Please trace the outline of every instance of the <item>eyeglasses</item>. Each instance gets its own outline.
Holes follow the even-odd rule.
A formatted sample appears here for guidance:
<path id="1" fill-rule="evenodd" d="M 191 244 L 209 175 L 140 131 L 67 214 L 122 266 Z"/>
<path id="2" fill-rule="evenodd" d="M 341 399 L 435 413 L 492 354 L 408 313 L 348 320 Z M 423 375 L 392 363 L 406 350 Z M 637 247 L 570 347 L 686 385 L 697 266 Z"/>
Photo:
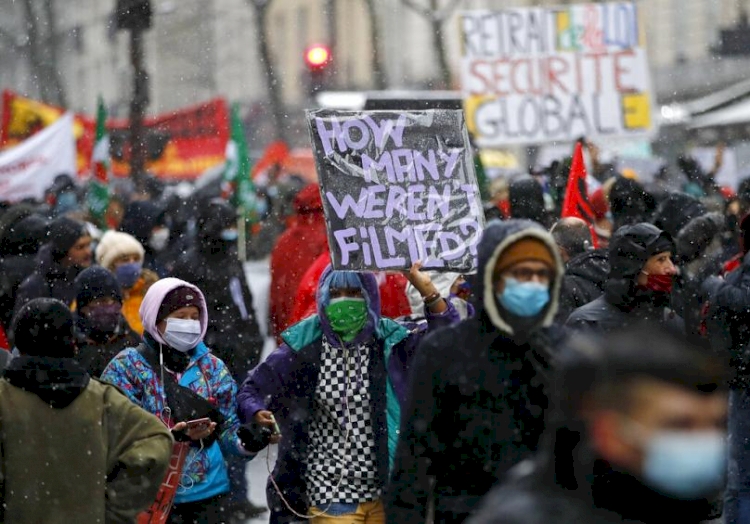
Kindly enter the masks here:
<path id="1" fill-rule="evenodd" d="M 509 270 L 510 275 L 517 280 L 522 281 L 530 281 L 536 276 L 538 280 L 547 281 L 551 281 L 554 276 L 554 271 L 545 268 L 541 269 L 534 269 L 523 267 Z"/>

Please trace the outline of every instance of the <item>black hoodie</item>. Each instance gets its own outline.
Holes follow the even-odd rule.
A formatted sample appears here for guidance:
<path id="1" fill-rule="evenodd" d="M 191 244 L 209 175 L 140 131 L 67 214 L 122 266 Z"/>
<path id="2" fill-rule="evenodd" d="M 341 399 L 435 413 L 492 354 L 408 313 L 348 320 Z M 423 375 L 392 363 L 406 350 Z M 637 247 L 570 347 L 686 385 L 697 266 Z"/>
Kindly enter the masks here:
<path id="1" fill-rule="evenodd" d="M 41 217 L 36 215 L 29 215 L 14 223 L 7 225 L 0 239 L 2 258 L 0 262 L 0 321 L 5 329 L 9 330 L 19 285 L 37 268 L 36 256 L 39 249 L 44 242 L 47 230 L 47 221 Z"/>
<path id="2" fill-rule="evenodd" d="M 18 288 L 14 310 L 16 314 L 24 304 L 33 299 L 47 297 L 57 299 L 70 306 L 75 299 L 77 293 L 75 279 L 80 272 L 82 268 L 75 266 L 64 267 L 53 257 L 53 245 L 45 244 L 40 250 L 36 258 L 37 270 L 26 278 Z"/>
<path id="3" fill-rule="evenodd" d="M 556 319 L 561 324 L 565 322 L 573 310 L 591 302 L 602 295 L 609 270 L 609 265 L 607 252 L 603 250 L 594 250 L 582 253 L 573 257 L 567 262 L 560 295 L 560 305 Z"/>
<path id="4" fill-rule="evenodd" d="M 551 302 L 523 329 L 496 301 L 492 277 L 495 263 L 504 250 L 519 239 L 531 237 L 542 240 L 557 260 L 557 248 L 551 236 L 538 224 L 523 219 L 489 224 L 478 247 L 477 315 L 426 337 L 416 352 L 409 399 L 402 412 L 401 430 L 391 483 L 386 494 L 387 523 L 425 522 L 430 493 L 434 491 L 435 523 L 463 522 L 480 498 L 491 489 L 502 473 L 534 452 L 544 427 L 543 415 L 547 405 L 547 378 L 560 337 L 560 331 L 550 328 L 556 311 L 563 264 L 558 260 L 557 274 L 550 285 Z"/>
<path id="5" fill-rule="evenodd" d="M 664 250 L 665 244 L 669 250 L 674 251 L 671 237 L 653 225 L 646 223 L 624 226 L 615 233 L 610 241 L 609 250 L 610 269 L 604 287 L 604 294 L 592 302 L 573 311 L 565 325 L 574 329 L 591 329 L 601 332 L 608 332 L 626 325 L 648 321 L 662 323 L 674 332 L 684 333 L 684 321 L 669 309 L 670 295 L 666 293 L 658 293 L 642 288 L 636 284 L 637 277 L 648 260 L 653 255 Z"/>
<path id="6" fill-rule="evenodd" d="M 198 222 L 198 233 L 193 246 L 175 262 L 171 276 L 193 283 L 204 292 L 209 315 L 208 327 L 204 341 L 214 354 L 226 363 L 235 379 L 241 383 L 248 371 L 258 364 L 264 343 L 255 314 L 252 296 L 243 267 L 238 258 L 236 246 L 237 241 L 226 241 L 221 238 L 222 231 L 236 227 L 236 212 L 227 204 L 214 201 L 203 207 Z"/>

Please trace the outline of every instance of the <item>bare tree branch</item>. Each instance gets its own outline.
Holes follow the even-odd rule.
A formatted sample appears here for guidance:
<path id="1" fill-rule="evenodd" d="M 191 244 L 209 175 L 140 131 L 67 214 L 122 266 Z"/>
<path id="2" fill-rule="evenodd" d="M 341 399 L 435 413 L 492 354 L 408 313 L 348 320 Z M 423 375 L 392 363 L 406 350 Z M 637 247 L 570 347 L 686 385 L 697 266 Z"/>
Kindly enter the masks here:
<path id="1" fill-rule="evenodd" d="M 265 77 L 267 94 L 274 122 L 274 132 L 277 139 L 286 141 L 286 127 L 283 104 L 280 94 L 281 84 L 279 77 L 275 74 L 273 62 L 268 40 L 267 29 L 267 16 L 272 0 L 247 0 L 249 5 L 254 9 L 254 20 L 256 33 L 256 40 L 258 48 L 258 56 Z"/>
<path id="2" fill-rule="evenodd" d="M 436 20 L 442 22 L 448 19 L 453 13 L 460 5 L 464 0 L 451 0 L 449 4 L 435 13 L 434 16 Z"/>
<path id="3" fill-rule="evenodd" d="M 431 32 L 433 40 L 433 46 L 440 76 L 440 81 L 443 88 L 449 88 L 451 84 L 451 76 L 450 69 L 447 58 L 445 44 L 443 40 L 443 23 L 448 19 L 463 0 L 450 0 L 446 6 L 439 8 L 439 0 L 429 0 L 429 6 L 424 6 L 417 3 L 413 0 L 402 0 L 403 4 L 427 20 L 431 27 Z"/>
<path id="4" fill-rule="evenodd" d="M 446 6 L 441 9 L 435 9 L 421 5 L 412 0 L 402 0 L 403 4 L 410 9 L 414 11 L 431 22 L 442 22 L 448 19 L 463 0 L 450 0 L 447 6 Z"/>
<path id="5" fill-rule="evenodd" d="M 375 0 L 365 0 L 365 4 L 368 11 L 370 30 L 370 38 L 372 50 L 372 69 L 374 84 L 377 89 L 385 89 L 387 85 L 387 81 L 380 51 L 380 33 Z"/>
<path id="6" fill-rule="evenodd" d="M 416 3 L 412 0 L 402 0 L 403 4 L 408 8 L 412 10 L 421 16 L 431 21 L 434 15 L 432 10 L 424 6 L 420 5 Z"/>
<path id="7" fill-rule="evenodd" d="M 67 97 L 61 73 L 58 53 L 59 45 L 59 40 L 57 30 L 57 18 L 54 5 L 53 0 L 44 0 L 43 8 L 47 21 L 47 32 L 45 56 L 45 61 L 44 65 L 46 69 L 48 80 L 51 82 L 56 104 L 62 107 L 67 107 Z"/>

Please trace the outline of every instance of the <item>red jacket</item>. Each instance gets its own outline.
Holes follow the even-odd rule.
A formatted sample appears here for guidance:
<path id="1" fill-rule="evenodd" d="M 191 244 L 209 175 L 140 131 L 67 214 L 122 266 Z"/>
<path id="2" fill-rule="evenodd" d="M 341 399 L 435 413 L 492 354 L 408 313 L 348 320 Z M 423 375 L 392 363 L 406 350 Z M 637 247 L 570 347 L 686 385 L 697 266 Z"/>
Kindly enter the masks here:
<path id="1" fill-rule="evenodd" d="M 303 189 L 295 198 L 294 204 L 297 215 L 291 226 L 279 237 L 271 254 L 270 267 L 271 276 L 269 321 L 272 334 L 279 342 L 279 336 L 291 323 L 290 318 L 293 312 L 295 294 L 305 272 L 314 260 L 328 251 L 327 237 L 320 193 L 317 185 L 311 184 Z"/>
<path id="2" fill-rule="evenodd" d="M 290 325 L 295 323 L 317 312 L 317 307 L 315 295 L 320 277 L 325 269 L 330 263 L 330 252 L 322 253 L 304 275 L 297 290 L 294 310 L 290 321 Z M 379 289 L 381 297 L 381 313 L 383 317 L 395 318 L 412 314 L 406 293 L 407 278 L 401 273 L 387 273 L 383 279 L 378 274 Z"/>

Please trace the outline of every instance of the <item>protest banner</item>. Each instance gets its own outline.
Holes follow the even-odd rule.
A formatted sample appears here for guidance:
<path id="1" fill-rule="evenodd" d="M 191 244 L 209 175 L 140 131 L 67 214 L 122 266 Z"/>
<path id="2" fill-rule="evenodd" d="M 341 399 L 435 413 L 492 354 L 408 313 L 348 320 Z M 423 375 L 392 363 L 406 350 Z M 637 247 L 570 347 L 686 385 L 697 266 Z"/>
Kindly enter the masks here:
<path id="1" fill-rule="evenodd" d="M 207 170 L 225 163 L 226 146 L 229 139 L 229 109 L 225 100 L 219 98 L 194 106 L 149 118 L 144 120 L 146 151 L 146 170 L 159 178 L 166 179 L 192 180 L 197 178 Z M 112 170 L 115 176 L 127 176 L 129 172 L 129 122 L 125 120 L 110 120 L 107 125 L 111 138 Z"/>
<path id="2" fill-rule="evenodd" d="M 189 180 L 196 179 L 208 169 L 219 166 L 225 162 L 226 145 L 229 139 L 229 109 L 225 100 L 218 98 L 194 106 L 147 118 L 144 122 L 147 155 L 146 170 L 159 178 Z M 6 89 L 2 99 L 2 118 L 0 122 L 0 149 L 6 149 L 16 145 L 57 121 L 65 113 L 63 109 L 21 96 Z M 109 119 L 106 126 L 110 139 L 112 159 L 112 174 L 117 177 L 126 177 L 129 173 L 129 123 L 127 119 Z M 87 178 L 91 172 L 91 163 L 96 135 L 96 125 L 94 120 L 82 115 L 74 115 L 74 131 L 78 156 L 76 172 L 83 178 Z"/>
<path id="3" fill-rule="evenodd" d="M 8 89 L 2 92 L 2 118 L 0 122 L 0 149 L 5 150 L 14 147 L 55 122 L 65 114 L 65 109 L 19 95 Z M 73 130 L 76 143 L 77 156 L 76 169 L 68 172 L 71 176 L 76 173 L 83 176 L 87 176 L 91 168 L 91 159 L 94 145 L 95 129 L 95 121 L 82 115 L 73 115 Z"/>
<path id="4" fill-rule="evenodd" d="M 652 130 L 650 81 L 643 27 L 639 20 L 638 6 L 634 1 L 545 7 L 467 11 L 460 14 L 462 50 L 461 77 L 467 125 L 479 146 L 488 147 L 559 141 L 572 142 L 582 135 L 588 138 L 617 137 L 649 134 Z"/>
<path id="5" fill-rule="evenodd" d="M 76 152 L 73 128 L 73 114 L 67 113 L 52 124 L 21 143 L 0 153 L 0 200 L 14 202 L 27 198 L 42 200 L 45 192 L 52 184 L 56 176 L 62 173 L 74 173 L 76 168 Z"/>
<path id="6" fill-rule="evenodd" d="M 484 217 L 475 175 L 472 154 L 462 112 L 457 110 L 430 110 L 409 112 L 377 111 L 354 112 L 320 110 L 307 113 L 323 202 L 333 267 L 342 270 L 403 270 L 420 260 L 426 270 L 469 272 L 476 268 L 476 248 L 484 226 Z"/>

